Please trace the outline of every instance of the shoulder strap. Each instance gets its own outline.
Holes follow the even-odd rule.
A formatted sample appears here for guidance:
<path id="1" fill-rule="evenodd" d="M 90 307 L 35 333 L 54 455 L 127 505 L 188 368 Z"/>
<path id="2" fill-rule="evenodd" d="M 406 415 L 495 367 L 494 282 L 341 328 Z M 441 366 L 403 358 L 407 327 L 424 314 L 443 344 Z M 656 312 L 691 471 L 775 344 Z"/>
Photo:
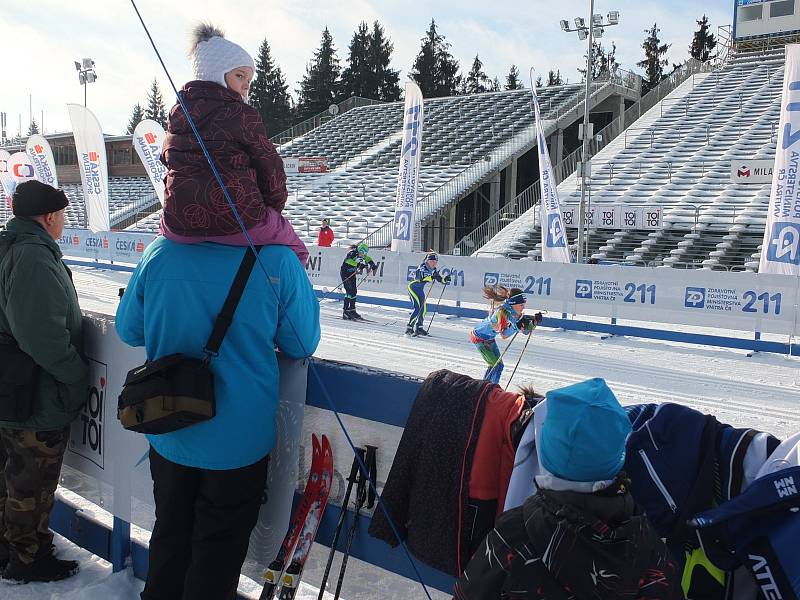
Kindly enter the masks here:
<path id="1" fill-rule="evenodd" d="M 207 358 L 217 355 L 220 347 L 230 325 L 237 307 L 248 281 L 256 260 L 256 255 L 249 246 L 246 251 L 222 308 L 216 318 L 212 332 L 204 348 Z M 256 251 L 260 252 L 262 246 L 258 246 Z"/>

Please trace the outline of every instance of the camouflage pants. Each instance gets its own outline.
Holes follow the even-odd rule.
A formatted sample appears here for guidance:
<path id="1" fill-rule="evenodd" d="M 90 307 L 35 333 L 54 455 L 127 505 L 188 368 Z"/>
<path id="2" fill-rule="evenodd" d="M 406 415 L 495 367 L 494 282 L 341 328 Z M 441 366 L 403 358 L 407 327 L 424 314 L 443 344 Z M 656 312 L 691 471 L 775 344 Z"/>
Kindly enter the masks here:
<path id="1" fill-rule="evenodd" d="M 69 428 L 58 430 L 37 432 L 5 428 L 0 428 L 0 558 L 6 557 L 29 565 L 39 556 L 48 554 L 51 550 L 53 535 L 49 528 L 49 517 L 54 501 L 54 496 L 58 483 L 64 454 L 69 438 Z"/>

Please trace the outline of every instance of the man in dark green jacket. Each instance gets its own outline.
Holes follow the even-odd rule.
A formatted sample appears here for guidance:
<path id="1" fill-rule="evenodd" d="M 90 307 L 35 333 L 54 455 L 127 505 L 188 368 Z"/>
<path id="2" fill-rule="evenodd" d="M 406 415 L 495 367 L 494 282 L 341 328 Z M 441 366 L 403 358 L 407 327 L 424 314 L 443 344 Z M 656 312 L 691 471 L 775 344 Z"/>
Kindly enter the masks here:
<path id="1" fill-rule="evenodd" d="M 0 421 L 0 568 L 5 563 L 3 578 L 23 583 L 31 581 L 54 581 L 71 576 L 79 570 L 76 561 L 56 560 L 48 523 L 72 421 L 77 417 L 88 391 L 88 366 L 82 355 L 82 317 L 70 271 L 61 259 L 62 254 L 55 240 L 62 236 L 64 225 L 64 210 L 68 203 L 65 193 L 35 180 L 18 184 L 12 200 L 14 216 L 0 234 L 0 344 L 16 346 L 36 363 L 32 416 L 21 422 Z M 9 379 L 0 364 L 0 386 Z"/>

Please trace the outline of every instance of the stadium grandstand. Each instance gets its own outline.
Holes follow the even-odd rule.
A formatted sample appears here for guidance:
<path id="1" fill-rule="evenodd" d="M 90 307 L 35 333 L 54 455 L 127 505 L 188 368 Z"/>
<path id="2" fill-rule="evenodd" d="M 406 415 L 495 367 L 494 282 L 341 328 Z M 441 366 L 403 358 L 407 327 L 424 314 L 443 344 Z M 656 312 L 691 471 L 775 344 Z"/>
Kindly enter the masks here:
<path id="1" fill-rule="evenodd" d="M 609 229 L 592 229 L 588 237 L 589 256 L 602 260 L 638 264 L 742 270 L 757 268 L 771 183 L 749 184 L 732 181 L 731 168 L 753 160 L 774 159 L 784 65 L 784 45 L 750 44 L 733 50 L 713 71 L 693 73 L 622 132 L 610 127 L 599 134 L 609 142 L 594 155 L 591 176 L 591 202 L 597 205 L 658 206 L 663 210 L 663 227 L 656 231 Z M 534 206 L 480 247 L 477 253 L 498 254 L 519 258 L 540 257 L 540 225 L 537 210 Z M 562 208 L 577 204 L 580 198 L 580 180 L 572 173 L 558 186 Z M 531 190 L 516 202 L 534 204 L 539 190 Z"/>

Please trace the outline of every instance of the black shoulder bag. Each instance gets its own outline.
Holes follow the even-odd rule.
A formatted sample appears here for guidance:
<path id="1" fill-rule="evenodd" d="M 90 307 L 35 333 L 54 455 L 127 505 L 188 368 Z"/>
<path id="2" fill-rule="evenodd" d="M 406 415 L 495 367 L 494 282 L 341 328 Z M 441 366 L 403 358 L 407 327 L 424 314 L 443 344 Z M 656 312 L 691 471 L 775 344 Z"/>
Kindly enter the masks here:
<path id="1" fill-rule="evenodd" d="M 213 330 L 204 348 L 205 357 L 201 359 L 189 357 L 179 353 L 166 356 L 138 367 L 128 372 L 123 388 L 118 400 L 118 418 L 125 429 L 141 433 L 162 434 L 178 430 L 214 418 L 216 411 L 213 375 L 210 368 L 210 361 L 218 352 L 232 320 L 256 260 L 256 254 L 248 247 L 222 309 L 216 318 Z"/>

